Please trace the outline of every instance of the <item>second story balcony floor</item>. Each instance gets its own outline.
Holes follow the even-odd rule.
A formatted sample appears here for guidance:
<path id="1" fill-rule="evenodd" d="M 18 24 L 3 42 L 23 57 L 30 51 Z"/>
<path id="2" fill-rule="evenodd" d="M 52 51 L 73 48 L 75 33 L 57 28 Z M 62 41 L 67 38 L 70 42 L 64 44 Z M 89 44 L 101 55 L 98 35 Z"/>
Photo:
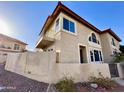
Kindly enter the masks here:
<path id="1" fill-rule="evenodd" d="M 47 35 L 43 36 L 40 36 L 36 44 L 36 48 L 40 48 L 44 49 L 44 48 L 48 47 L 54 43 L 55 39 L 53 37 L 45 36 Z"/>

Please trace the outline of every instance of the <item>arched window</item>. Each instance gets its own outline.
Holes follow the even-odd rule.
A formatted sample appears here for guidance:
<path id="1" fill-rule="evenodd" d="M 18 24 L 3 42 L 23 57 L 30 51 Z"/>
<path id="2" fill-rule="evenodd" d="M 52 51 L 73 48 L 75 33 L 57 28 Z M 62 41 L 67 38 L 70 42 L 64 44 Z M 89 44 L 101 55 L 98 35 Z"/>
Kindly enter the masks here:
<path id="1" fill-rule="evenodd" d="M 92 41 L 95 43 L 97 43 L 96 35 L 93 33 L 92 34 Z"/>
<path id="2" fill-rule="evenodd" d="M 99 40 L 97 40 L 96 36 L 93 32 L 90 37 L 89 35 L 89 41 L 99 44 L 100 44 Z"/>

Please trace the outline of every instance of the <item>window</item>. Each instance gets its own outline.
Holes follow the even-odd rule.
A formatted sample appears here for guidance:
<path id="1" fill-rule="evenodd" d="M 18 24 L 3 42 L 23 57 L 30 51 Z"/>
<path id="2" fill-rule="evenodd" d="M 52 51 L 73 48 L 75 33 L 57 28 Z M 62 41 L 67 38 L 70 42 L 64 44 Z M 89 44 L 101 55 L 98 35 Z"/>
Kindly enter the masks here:
<path id="1" fill-rule="evenodd" d="M 75 33 L 75 26 L 74 22 L 70 21 L 65 18 L 63 18 L 63 29 L 64 29 L 70 32 Z"/>
<path id="2" fill-rule="evenodd" d="M 96 35 L 93 33 L 92 34 L 92 41 L 95 43 L 97 43 Z"/>
<path id="3" fill-rule="evenodd" d="M 94 50 L 94 53 L 95 61 L 100 61 L 99 54 L 98 50 Z"/>
<path id="4" fill-rule="evenodd" d="M 70 32 L 74 32 L 73 33 L 75 32 L 74 23 L 70 21 Z"/>
<path id="5" fill-rule="evenodd" d="M 69 21 L 67 19 L 63 18 L 63 27 L 64 29 L 69 31 Z"/>
<path id="6" fill-rule="evenodd" d="M 89 38 L 89 41 L 99 44 L 100 44 L 99 40 L 97 40 L 96 36 L 93 32 Z"/>
<path id="7" fill-rule="evenodd" d="M 115 45 L 115 43 L 113 37 L 111 42 L 114 47 Z"/>
<path id="8" fill-rule="evenodd" d="M 19 47 L 21 47 L 17 44 L 14 45 L 14 50 L 19 50 Z"/>
<path id="9" fill-rule="evenodd" d="M 90 51 L 91 62 L 100 61 L 104 60 L 102 59 L 102 55 L 101 51 L 95 50 L 91 50 L 93 51 Z"/>
<path id="10" fill-rule="evenodd" d="M 93 57 L 93 53 L 94 52 L 90 51 L 91 61 L 92 63 L 94 61 Z"/>
<path id="11" fill-rule="evenodd" d="M 57 32 L 59 28 L 59 19 L 57 19 L 55 29 Z"/>

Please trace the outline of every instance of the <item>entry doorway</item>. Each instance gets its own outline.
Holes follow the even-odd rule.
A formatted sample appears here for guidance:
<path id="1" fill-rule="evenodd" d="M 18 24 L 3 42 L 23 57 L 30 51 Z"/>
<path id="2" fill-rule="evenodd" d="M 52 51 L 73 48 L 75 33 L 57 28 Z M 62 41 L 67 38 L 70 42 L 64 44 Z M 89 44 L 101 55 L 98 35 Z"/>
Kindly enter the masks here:
<path id="1" fill-rule="evenodd" d="M 87 62 L 87 58 L 86 47 L 84 46 L 79 46 L 80 58 L 80 63 L 83 64 L 81 63 L 86 63 Z"/>

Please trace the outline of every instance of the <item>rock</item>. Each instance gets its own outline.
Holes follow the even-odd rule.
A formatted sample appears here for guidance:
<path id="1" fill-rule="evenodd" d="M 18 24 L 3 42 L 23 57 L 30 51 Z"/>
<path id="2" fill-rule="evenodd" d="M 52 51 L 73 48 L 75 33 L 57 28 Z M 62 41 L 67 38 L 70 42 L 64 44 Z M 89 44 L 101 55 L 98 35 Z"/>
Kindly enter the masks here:
<path id="1" fill-rule="evenodd" d="M 1 87 L 0 85 L 0 91 L 4 89 L 6 89 L 6 87 Z"/>
<path id="2" fill-rule="evenodd" d="M 89 85 L 93 88 L 98 88 L 98 85 L 96 83 L 92 83 Z"/>

